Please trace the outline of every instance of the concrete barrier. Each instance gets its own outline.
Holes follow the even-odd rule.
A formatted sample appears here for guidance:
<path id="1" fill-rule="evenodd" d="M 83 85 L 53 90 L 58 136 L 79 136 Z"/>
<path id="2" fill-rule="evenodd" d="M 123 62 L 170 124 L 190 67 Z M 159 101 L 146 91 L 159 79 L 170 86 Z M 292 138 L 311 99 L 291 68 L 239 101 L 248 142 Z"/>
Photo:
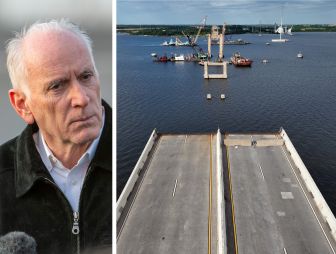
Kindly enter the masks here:
<path id="1" fill-rule="evenodd" d="M 227 253 L 227 249 L 226 236 L 223 235 L 223 231 L 224 233 L 226 228 L 225 217 L 224 199 L 223 176 L 223 170 L 222 155 L 221 136 L 220 129 L 218 129 L 217 134 L 217 145 L 216 149 L 217 153 L 217 204 L 217 216 L 218 220 L 217 227 L 218 243 L 217 245 L 218 249 L 217 253 L 220 254 L 225 254 Z"/>
<path id="2" fill-rule="evenodd" d="M 284 141 L 280 139 L 260 139 L 262 140 L 257 140 L 256 146 L 259 147 L 278 146 L 282 146 L 284 143 Z"/>
<path id="3" fill-rule="evenodd" d="M 280 129 L 280 134 L 284 141 L 285 145 L 291 156 L 296 166 L 300 172 L 300 176 L 309 192 L 311 192 L 313 199 L 323 218 L 328 225 L 330 229 L 332 236 L 336 242 L 336 221 L 335 217 L 325 200 L 306 167 L 301 159 L 294 146 L 290 140 L 287 134 L 283 128 Z"/>
<path id="4" fill-rule="evenodd" d="M 126 204 L 128 198 L 133 189 L 134 186 L 139 176 L 139 174 L 145 163 L 158 135 L 156 131 L 156 129 L 154 129 L 144 149 L 129 178 L 117 202 L 117 222 Z"/>
<path id="5" fill-rule="evenodd" d="M 224 138 L 224 144 L 227 146 L 236 146 L 234 145 L 241 146 L 251 146 L 251 139 L 230 139 L 226 138 L 225 140 Z"/>
<path id="6" fill-rule="evenodd" d="M 240 139 L 228 138 L 224 140 L 224 144 L 227 146 L 252 146 L 252 138 Z M 253 140 L 254 141 L 255 141 L 255 146 L 259 147 L 276 146 L 282 146 L 284 143 L 284 141 L 280 139 L 258 139 L 260 140 Z"/>

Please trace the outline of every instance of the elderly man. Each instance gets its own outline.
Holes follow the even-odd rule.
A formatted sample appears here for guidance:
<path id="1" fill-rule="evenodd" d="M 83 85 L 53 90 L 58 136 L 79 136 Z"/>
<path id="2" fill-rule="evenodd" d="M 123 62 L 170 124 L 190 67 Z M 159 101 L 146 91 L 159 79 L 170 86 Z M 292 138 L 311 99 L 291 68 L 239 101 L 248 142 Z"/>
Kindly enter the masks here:
<path id="1" fill-rule="evenodd" d="M 22 231 L 36 239 L 38 253 L 102 253 L 103 249 L 111 253 L 112 231 L 112 115 L 111 108 L 101 99 L 99 77 L 93 57 L 90 37 L 75 25 L 65 20 L 53 20 L 46 23 L 35 23 L 30 28 L 19 33 L 7 45 L 7 66 L 13 87 L 9 92 L 9 99 L 16 112 L 27 124 L 25 130 L 17 137 L 0 146 L 0 236 L 14 231 Z"/>

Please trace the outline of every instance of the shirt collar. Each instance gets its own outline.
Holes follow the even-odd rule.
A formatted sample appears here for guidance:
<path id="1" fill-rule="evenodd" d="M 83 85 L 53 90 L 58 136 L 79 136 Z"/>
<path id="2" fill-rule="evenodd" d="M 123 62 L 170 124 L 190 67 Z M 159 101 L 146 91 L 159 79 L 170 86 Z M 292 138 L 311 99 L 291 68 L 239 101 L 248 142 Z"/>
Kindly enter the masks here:
<path id="1" fill-rule="evenodd" d="M 42 159 L 42 160 L 49 172 L 51 172 L 54 167 L 56 166 L 60 168 L 65 168 L 62 163 L 62 162 L 57 159 L 53 154 L 46 143 L 44 138 L 39 129 L 33 136 L 35 143 L 37 149 Z M 105 112 L 103 107 L 102 120 L 103 123 L 98 136 L 91 144 L 84 154 L 80 158 L 75 166 L 84 162 L 84 161 L 88 161 L 90 162 L 93 158 L 95 154 L 98 145 L 102 132 L 105 122 Z"/>
<path id="2" fill-rule="evenodd" d="M 50 174 L 42 160 L 37 148 L 37 143 L 35 138 L 33 138 L 36 133 L 39 129 L 36 123 L 28 125 L 20 135 L 16 138 L 15 145 L 11 143 L 11 149 L 14 149 L 13 152 L 15 172 L 15 183 L 16 197 L 21 197 L 31 189 L 35 182 L 41 179 L 47 179 L 53 182 L 53 180 Z M 112 172 L 112 118 L 112 108 L 102 99 L 102 105 L 105 111 L 104 126 L 95 154 L 89 166 L 92 166 L 92 170 L 104 170 Z"/>

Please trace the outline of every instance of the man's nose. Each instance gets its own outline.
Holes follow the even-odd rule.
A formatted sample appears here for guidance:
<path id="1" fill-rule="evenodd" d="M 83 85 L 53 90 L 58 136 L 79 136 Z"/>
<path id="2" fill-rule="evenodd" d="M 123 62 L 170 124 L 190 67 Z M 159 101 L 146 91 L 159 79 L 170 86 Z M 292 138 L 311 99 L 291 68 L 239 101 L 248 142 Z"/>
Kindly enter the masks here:
<path id="1" fill-rule="evenodd" d="M 74 80 L 71 85 L 70 94 L 71 103 L 73 107 L 78 107 L 76 106 L 84 107 L 88 104 L 89 100 L 89 98 L 87 94 L 87 92 L 84 85 L 81 84 L 78 80 Z"/>

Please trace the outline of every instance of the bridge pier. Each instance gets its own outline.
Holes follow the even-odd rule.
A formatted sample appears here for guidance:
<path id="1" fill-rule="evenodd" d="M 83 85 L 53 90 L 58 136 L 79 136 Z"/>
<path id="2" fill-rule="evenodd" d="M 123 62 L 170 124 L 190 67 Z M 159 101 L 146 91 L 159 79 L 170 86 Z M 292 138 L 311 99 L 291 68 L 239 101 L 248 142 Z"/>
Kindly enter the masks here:
<path id="1" fill-rule="evenodd" d="M 225 61 L 221 62 L 204 62 L 204 78 L 207 79 L 227 79 L 227 62 Z M 209 74 L 208 67 L 209 66 L 222 66 L 223 68 L 223 72 L 218 74 Z"/>

